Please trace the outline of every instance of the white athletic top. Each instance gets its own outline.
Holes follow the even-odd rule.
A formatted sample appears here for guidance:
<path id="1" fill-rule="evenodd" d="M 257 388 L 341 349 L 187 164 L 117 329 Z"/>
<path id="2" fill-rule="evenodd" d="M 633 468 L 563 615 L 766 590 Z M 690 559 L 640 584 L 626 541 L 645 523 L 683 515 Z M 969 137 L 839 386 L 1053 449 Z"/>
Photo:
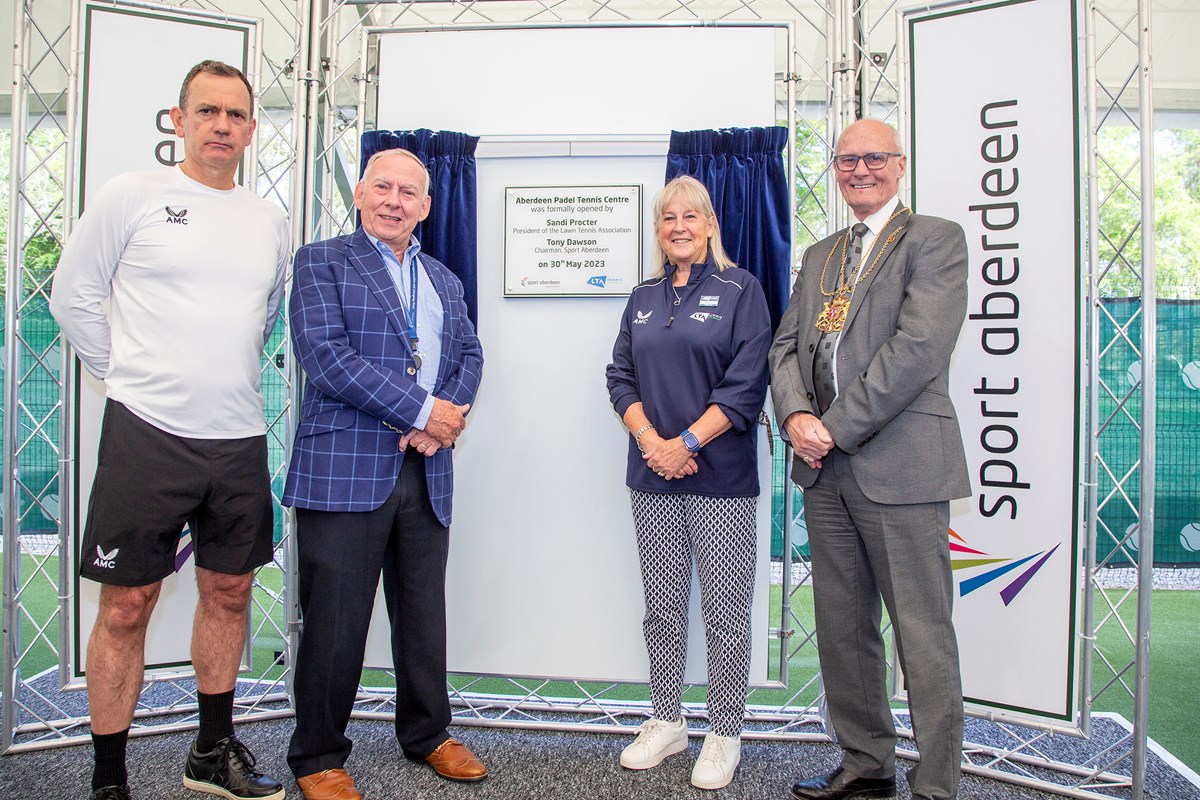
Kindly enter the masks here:
<path id="1" fill-rule="evenodd" d="M 290 248 L 289 226 L 282 211 L 243 187 L 220 191 L 194 181 L 177 167 L 117 176 L 95 194 L 65 247 L 54 278 L 50 309 L 87 370 L 106 383 L 107 395 L 159 429 L 178 436 L 203 439 L 244 438 L 265 433 L 260 377 L 262 347 L 274 326 L 282 296 Z"/>

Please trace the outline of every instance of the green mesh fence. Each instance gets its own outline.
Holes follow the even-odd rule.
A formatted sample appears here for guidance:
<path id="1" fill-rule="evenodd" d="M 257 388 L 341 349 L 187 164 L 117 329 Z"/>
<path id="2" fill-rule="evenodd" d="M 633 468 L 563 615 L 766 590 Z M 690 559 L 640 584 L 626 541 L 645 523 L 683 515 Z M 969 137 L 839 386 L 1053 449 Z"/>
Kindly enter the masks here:
<path id="1" fill-rule="evenodd" d="M 1157 397 L 1155 529 L 1154 560 L 1157 565 L 1200 564 L 1200 348 L 1200 301 L 1161 299 L 1157 303 Z M 1133 509 L 1139 503 L 1140 487 L 1136 473 L 1117 492 L 1114 479 L 1131 473 L 1139 456 L 1141 399 L 1140 391 L 1124 399 L 1134 386 L 1141 368 L 1137 353 L 1141 346 L 1141 301 L 1137 298 L 1116 298 L 1103 300 L 1099 337 L 1102 347 L 1113 341 L 1119 331 L 1125 331 L 1099 358 L 1100 377 L 1112 392 L 1098 391 L 1101 425 L 1108 424 L 1100 437 L 1100 457 L 1108 469 L 1099 469 L 1098 496 L 1103 503 L 1099 513 L 1100 527 L 1097 538 L 1097 563 L 1127 564 L 1137 557 L 1139 537 Z M 1116 544 L 1125 538 L 1125 547 Z"/>

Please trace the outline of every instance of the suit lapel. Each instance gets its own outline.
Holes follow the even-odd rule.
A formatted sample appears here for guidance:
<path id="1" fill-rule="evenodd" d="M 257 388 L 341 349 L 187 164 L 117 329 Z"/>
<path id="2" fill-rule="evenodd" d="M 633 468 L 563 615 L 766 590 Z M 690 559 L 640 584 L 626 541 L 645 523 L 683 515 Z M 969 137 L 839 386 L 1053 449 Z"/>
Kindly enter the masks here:
<path id="1" fill-rule="evenodd" d="M 843 330 L 848 329 L 852 324 L 864 302 L 872 284 L 885 272 L 894 267 L 897 262 L 894 257 L 899 248 L 901 240 L 907 232 L 911 213 L 898 213 L 891 222 L 886 225 L 876 238 L 868 257 L 868 266 L 879 256 L 880 248 L 887 248 L 866 278 L 855 288 Z M 901 212 L 906 207 L 902 206 L 897 207 L 897 212 Z"/>
<path id="2" fill-rule="evenodd" d="M 350 260 L 352 265 L 372 292 L 377 301 L 381 305 L 390 324 L 400 338 L 411 357 L 411 346 L 407 334 L 407 327 L 397 288 L 383 258 L 360 227 L 352 236 L 350 248 Z"/>

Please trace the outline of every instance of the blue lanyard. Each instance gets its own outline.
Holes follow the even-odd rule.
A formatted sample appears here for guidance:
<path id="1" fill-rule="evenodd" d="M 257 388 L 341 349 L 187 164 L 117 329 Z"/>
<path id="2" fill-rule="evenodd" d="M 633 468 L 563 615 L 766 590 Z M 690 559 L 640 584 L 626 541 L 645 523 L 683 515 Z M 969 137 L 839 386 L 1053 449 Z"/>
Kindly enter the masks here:
<path id="1" fill-rule="evenodd" d="M 407 331 L 411 346 L 416 353 L 418 342 L 416 317 L 417 313 L 418 291 L 417 259 L 415 253 L 410 260 L 410 300 L 411 306 L 403 309 L 407 325 Z"/>

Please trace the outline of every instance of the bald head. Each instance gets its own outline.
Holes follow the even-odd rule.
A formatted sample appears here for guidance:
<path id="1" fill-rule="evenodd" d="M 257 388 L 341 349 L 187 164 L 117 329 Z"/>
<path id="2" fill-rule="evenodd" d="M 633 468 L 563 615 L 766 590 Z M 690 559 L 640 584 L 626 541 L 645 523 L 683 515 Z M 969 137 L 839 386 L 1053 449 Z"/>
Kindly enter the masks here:
<path id="1" fill-rule="evenodd" d="M 875 119 L 861 119 L 846 127 L 839 137 L 835 152 L 842 153 L 841 146 L 845 137 L 865 135 L 869 133 L 877 137 L 887 137 L 888 144 L 887 151 L 903 154 L 898 132 L 892 125 Z"/>
<path id="2" fill-rule="evenodd" d="M 843 157 L 857 157 L 849 170 L 844 163 L 838 163 L 835 175 L 842 195 L 859 220 L 864 220 L 881 209 L 897 194 L 899 182 L 906 172 L 906 158 L 902 155 L 896 129 L 878 120 L 864 119 L 851 124 L 842 133 L 837 142 L 835 158 L 849 163 L 852 159 Z"/>

